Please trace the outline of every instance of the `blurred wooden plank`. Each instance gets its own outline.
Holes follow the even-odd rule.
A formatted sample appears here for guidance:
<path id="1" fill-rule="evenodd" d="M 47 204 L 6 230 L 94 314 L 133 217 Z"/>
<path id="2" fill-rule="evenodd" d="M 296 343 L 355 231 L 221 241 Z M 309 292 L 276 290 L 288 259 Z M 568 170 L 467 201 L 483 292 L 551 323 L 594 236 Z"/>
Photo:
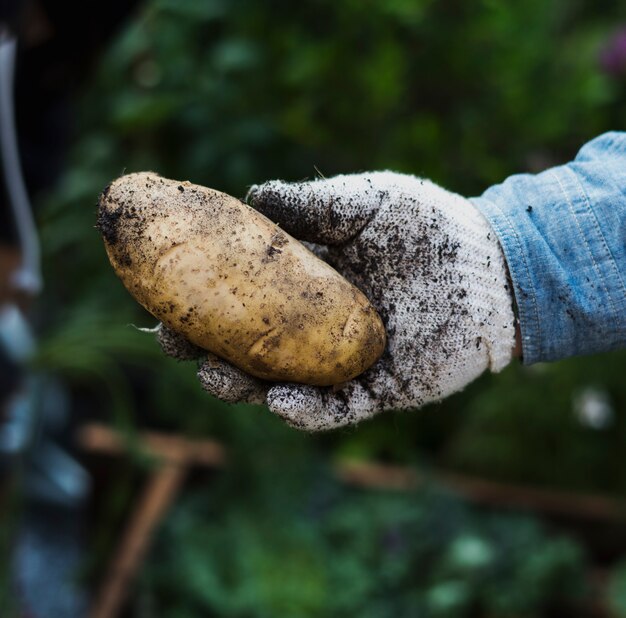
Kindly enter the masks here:
<path id="1" fill-rule="evenodd" d="M 492 481 L 455 473 L 437 471 L 424 475 L 411 468 L 358 461 L 347 461 L 337 465 L 337 474 L 344 482 L 363 487 L 380 489 L 409 490 L 428 481 L 451 490 L 472 502 L 493 507 L 532 511 L 578 519 L 612 522 L 626 521 L 626 502 L 602 495 L 567 492 Z"/>
<path id="2" fill-rule="evenodd" d="M 461 495 L 470 501 L 500 508 L 514 508 L 595 521 L 626 521 L 626 502 L 605 495 L 563 491 L 487 480 L 462 474 L 440 471 L 424 474 L 413 468 L 362 461 L 341 461 L 334 467 L 338 478 L 351 485 L 384 490 L 408 490 L 426 482 L 434 482 Z M 191 460 L 197 465 L 220 467 L 226 464 L 226 448 L 214 440 L 190 440 L 180 436 L 148 431 L 140 433 L 140 443 L 146 453 L 158 458 L 165 456 L 171 462 Z M 113 430 L 102 425 L 92 424 L 83 427 L 79 433 L 79 441 L 85 449 L 95 452 L 118 454 L 128 451 L 125 441 Z"/>
<path id="3" fill-rule="evenodd" d="M 90 618 L 114 618 L 120 614 L 136 575 L 149 548 L 153 535 L 176 497 L 191 466 L 216 467 L 225 463 L 225 448 L 211 440 L 189 440 L 181 436 L 150 432 L 142 432 L 139 437 L 139 449 L 158 462 L 158 466 L 136 503 L 90 613 Z M 131 450 L 128 440 L 111 428 L 100 424 L 86 424 L 77 433 L 78 443 L 87 451 L 117 456 L 125 455 Z"/>
<path id="4" fill-rule="evenodd" d="M 424 482 L 424 478 L 415 469 L 403 466 L 385 465 L 357 460 L 346 460 L 336 464 L 335 471 L 339 479 L 348 484 L 366 488 L 407 491 L 413 489 Z"/>
<path id="5" fill-rule="evenodd" d="M 501 508 L 535 511 L 547 514 L 597 521 L 616 522 L 622 521 L 626 524 L 626 502 L 598 494 L 583 494 L 550 489 L 545 489 L 485 480 L 452 473 L 440 473 L 435 476 L 436 481 L 473 501 Z"/>
<path id="6" fill-rule="evenodd" d="M 211 467 L 218 467 L 224 465 L 226 457 L 226 452 L 224 447 L 215 441 L 206 439 L 200 440 L 190 440 L 178 435 L 147 431 L 140 434 L 139 447 L 143 453 L 157 459 L 164 459 L 171 463 L 189 464 Z M 118 432 L 104 425 L 94 423 L 85 425 L 78 431 L 78 442 L 85 450 L 113 455 L 121 455 L 130 451 L 129 442 L 122 437 Z"/>
<path id="7" fill-rule="evenodd" d="M 166 463 L 152 475 L 149 482 L 137 502 L 130 520 L 122 536 L 106 577 L 90 614 L 90 618 L 113 618 L 118 616 L 126 600 L 132 583 L 149 547 L 153 534 L 179 491 L 187 472 L 186 467 Z"/>

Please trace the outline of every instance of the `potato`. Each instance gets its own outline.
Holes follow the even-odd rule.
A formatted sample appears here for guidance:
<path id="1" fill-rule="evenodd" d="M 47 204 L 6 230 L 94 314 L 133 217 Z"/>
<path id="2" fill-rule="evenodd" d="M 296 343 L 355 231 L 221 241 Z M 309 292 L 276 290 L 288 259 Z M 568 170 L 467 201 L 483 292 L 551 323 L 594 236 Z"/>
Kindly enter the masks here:
<path id="1" fill-rule="evenodd" d="M 383 352 L 387 338 L 381 319 L 364 294 L 306 248 L 257 211 L 229 195 L 187 182 L 167 180 L 154 173 L 137 173 L 120 177 L 104 190 L 99 199 L 98 224 L 112 266 L 134 298 L 159 320 L 197 345 L 229 361 L 244 371 L 263 379 L 321 385 L 335 385 L 353 378 L 370 366 Z"/>

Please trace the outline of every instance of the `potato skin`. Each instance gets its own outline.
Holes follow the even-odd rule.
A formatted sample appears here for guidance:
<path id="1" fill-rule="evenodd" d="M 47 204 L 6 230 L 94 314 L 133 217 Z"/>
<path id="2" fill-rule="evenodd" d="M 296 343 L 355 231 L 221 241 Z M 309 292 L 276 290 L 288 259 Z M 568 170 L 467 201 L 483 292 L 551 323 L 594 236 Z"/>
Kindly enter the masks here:
<path id="1" fill-rule="evenodd" d="M 385 330 L 380 317 L 365 296 L 331 267 L 261 214 L 233 197 L 202 186 L 165 179 L 154 173 L 144 172 L 122 176 L 104 190 L 99 199 L 98 223 L 111 264 L 133 297 L 159 320 L 197 345 L 216 354 L 254 376 L 268 380 L 323 385 L 339 384 L 357 376 L 374 363 L 383 352 L 386 342 Z"/>

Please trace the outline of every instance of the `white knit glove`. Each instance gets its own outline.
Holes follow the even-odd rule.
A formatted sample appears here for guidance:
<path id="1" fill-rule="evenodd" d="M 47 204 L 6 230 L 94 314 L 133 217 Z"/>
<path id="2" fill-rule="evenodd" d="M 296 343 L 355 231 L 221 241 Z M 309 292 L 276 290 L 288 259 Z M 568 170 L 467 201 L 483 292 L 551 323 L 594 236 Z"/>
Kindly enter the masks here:
<path id="1" fill-rule="evenodd" d="M 487 369 L 497 373 L 510 362 L 515 342 L 514 314 L 504 258 L 495 234 L 481 213 L 465 198 L 445 190 L 425 179 L 389 172 L 378 172 L 296 183 L 273 181 L 250 188 L 248 203 L 298 239 L 322 245 L 315 252 L 364 292 L 379 312 L 387 330 L 388 344 L 383 356 L 367 371 L 338 390 L 297 384 L 275 384 L 258 380 L 211 354 L 197 371 L 202 386 L 210 393 L 227 402 L 267 403 L 269 409 L 294 427 L 310 431 L 326 430 L 358 422 L 382 411 L 417 408 L 429 402 L 440 400 L 464 387 Z M 159 337 L 165 352 L 178 358 L 191 358 L 208 354 L 162 327 Z"/>

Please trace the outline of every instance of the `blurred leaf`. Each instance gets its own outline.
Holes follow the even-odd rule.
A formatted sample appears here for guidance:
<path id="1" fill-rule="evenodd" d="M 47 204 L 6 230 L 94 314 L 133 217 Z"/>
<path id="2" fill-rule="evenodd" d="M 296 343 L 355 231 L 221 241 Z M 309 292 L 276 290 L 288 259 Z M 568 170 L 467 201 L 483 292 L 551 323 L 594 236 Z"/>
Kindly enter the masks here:
<path id="1" fill-rule="evenodd" d="M 613 572 L 609 586 L 609 603 L 612 610 L 618 618 L 626 617 L 626 563 L 622 563 L 617 566 Z"/>

